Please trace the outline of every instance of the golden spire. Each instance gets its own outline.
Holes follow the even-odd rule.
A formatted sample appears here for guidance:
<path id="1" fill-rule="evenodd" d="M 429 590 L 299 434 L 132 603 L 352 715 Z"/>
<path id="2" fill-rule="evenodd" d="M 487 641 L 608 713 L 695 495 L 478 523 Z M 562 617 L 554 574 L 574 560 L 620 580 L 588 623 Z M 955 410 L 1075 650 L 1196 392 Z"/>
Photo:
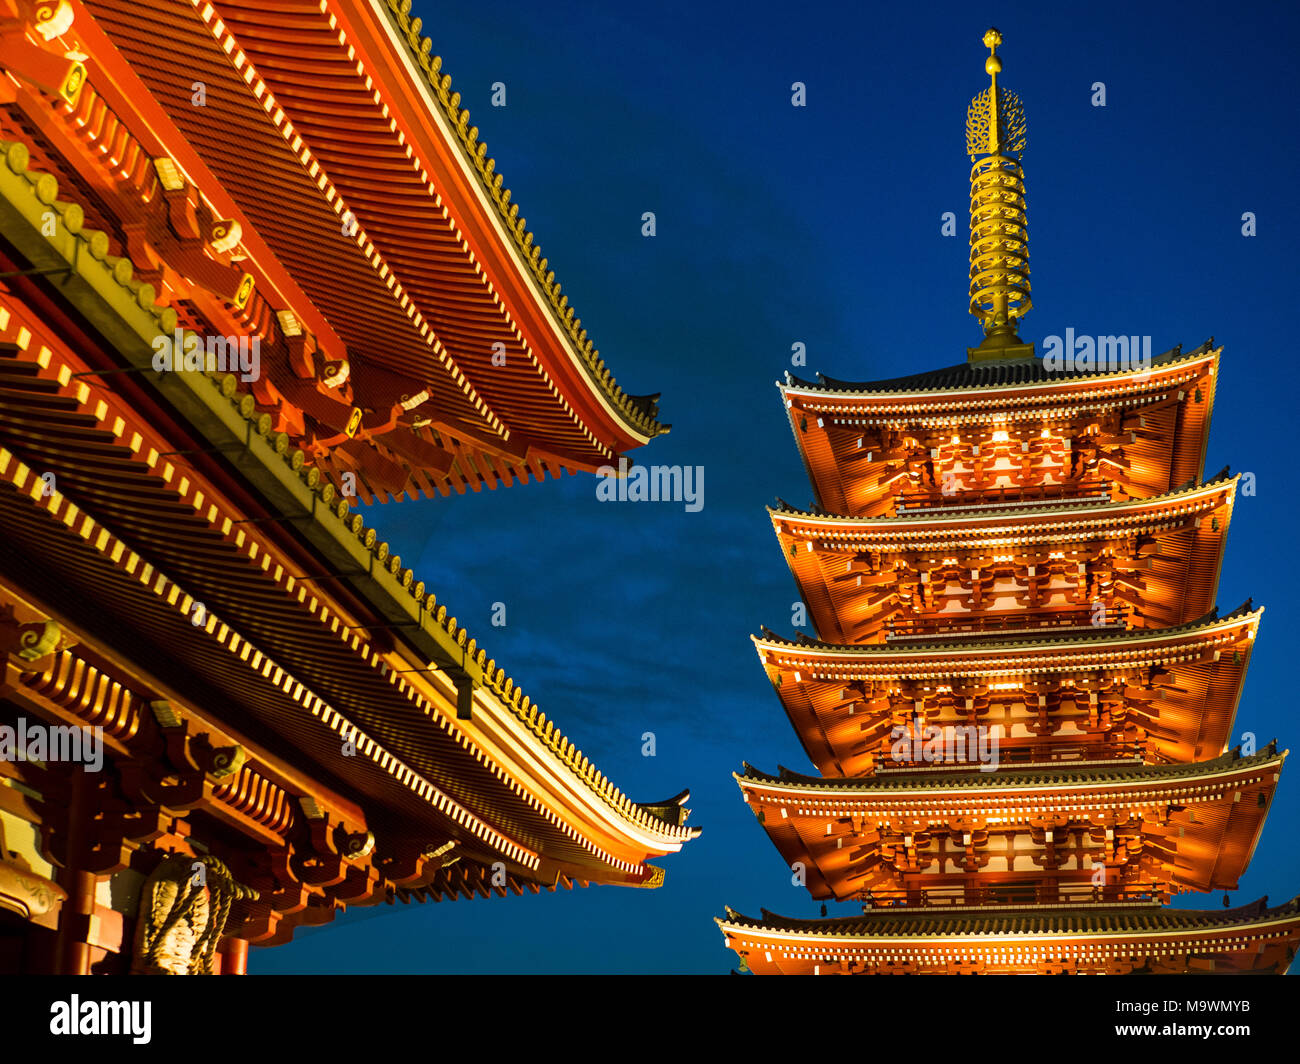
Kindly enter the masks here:
<path id="1" fill-rule="evenodd" d="M 1002 63 L 995 50 L 1003 42 L 1000 33 L 992 27 L 982 39 L 991 52 L 984 65 L 991 79 L 990 87 L 973 98 L 966 115 L 967 150 L 973 163 L 971 174 L 970 312 L 980 318 L 986 337 L 978 348 L 967 349 L 971 361 L 1032 356 L 1032 345 L 1023 344 L 1017 334 L 1018 320 L 1031 308 L 1023 173 L 1018 159 L 1025 146 L 1025 115 L 1018 96 L 997 85 Z"/>

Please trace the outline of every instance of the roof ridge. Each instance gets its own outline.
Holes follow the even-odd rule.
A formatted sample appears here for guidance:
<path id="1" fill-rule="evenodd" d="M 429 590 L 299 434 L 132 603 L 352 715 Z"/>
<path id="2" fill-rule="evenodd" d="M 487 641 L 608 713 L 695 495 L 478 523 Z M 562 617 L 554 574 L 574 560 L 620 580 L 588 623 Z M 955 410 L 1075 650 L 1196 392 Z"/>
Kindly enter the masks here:
<path id="1" fill-rule="evenodd" d="M 854 382 L 842 380 L 818 373 L 819 382 L 803 379 L 787 371 L 785 384 L 778 383 L 779 389 L 794 388 L 831 394 L 860 394 L 883 395 L 951 391 L 955 388 L 989 390 L 1037 386 L 1050 383 L 1064 383 L 1082 380 L 1101 380 L 1112 379 L 1135 372 L 1132 368 L 1109 370 L 1092 373 L 1055 373 L 1044 368 L 1042 357 L 1035 356 L 1031 362 L 1003 363 L 979 365 L 966 362 L 919 373 L 871 381 Z M 1213 336 L 1191 351 L 1184 354 L 1181 343 L 1151 358 L 1151 366 L 1163 368 L 1194 360 L 1216 349 Z M 994 380 L 986 383 L 982 378 L 997 376 L 997 371 L 1006 369 L 1025 369 L 1029 371 L 1029 379 L 1014 380 Z M 942 380 L 951 375 L 973 378 L 962 382 L 928 383 Z"/>

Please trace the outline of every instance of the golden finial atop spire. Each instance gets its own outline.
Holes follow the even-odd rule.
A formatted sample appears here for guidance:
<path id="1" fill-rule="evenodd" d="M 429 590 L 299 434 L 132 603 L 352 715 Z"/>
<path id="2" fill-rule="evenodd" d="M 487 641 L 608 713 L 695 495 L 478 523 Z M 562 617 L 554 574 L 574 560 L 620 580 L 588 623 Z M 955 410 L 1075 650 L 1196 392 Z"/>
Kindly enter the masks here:
<path id="1" fill-rule="evenodd" d="M 1032 357 L 1032 346 L 1021 342 L 1016 332 L 1018 321 L 1031 307 L 1028 271 L 1027 238 L 1023 176 L 1018 158 L 1025 147 L 1026 118 L 1018 96 L 997 85 L 1002 63 L 996 52 L 1003 39 L 997 28 L 990 28 L 982 39 L 990 53 L 984 64 L 992 84 L 973 99 L 967 111 L 967 149 L 973 164 L 971 175 L 971 221 L 970 312 L 980 318 L 986 335 L 982 345 L 968 350 L 970 360 Z"/>
<path id="2" fill-rule="evenodd" d="M 992 79 L 989 95 L 991 101 L 997 99 L 997 74 L 1002 70 L 1002 64 L 996 53 L 996 47 L 1002 43 L 1001 35 L 995 27 L 991 27 L 984 35 L 983 42 L 990 52 L 990 56 L 985 62 L 985 69 Z M 988 154 L 998 154 L 1000 145 L 997 107 L 991 107 L 988 137 Z"/>

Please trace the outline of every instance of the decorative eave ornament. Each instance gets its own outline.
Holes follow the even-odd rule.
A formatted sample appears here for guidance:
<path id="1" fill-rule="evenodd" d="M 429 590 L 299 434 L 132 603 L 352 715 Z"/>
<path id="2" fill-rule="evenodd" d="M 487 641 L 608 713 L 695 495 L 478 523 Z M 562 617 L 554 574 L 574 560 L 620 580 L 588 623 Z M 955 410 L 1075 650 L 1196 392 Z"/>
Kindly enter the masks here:
<path id="1" fill-rule="evenodd" d="M 989 88 L 976 96 L 968 107 L 966 124 L 967 150 L 971 159 L 970 313 L 980 318 L 986 337 L 979 347 L 967 349 L 970 362 L 1032 359 L 1033 346 L 1022 342 L 1017 333 L 1018 321 L 1031 308 L 1024 183 L 1019 157 L 1026 144 L 1026 119 L 1019 96 L 997 85 L 1002 63 L 995 52 L 1003 37 L 992 27 L 982 39 L 991 52 L 984 65 L 992 80 Z"/>

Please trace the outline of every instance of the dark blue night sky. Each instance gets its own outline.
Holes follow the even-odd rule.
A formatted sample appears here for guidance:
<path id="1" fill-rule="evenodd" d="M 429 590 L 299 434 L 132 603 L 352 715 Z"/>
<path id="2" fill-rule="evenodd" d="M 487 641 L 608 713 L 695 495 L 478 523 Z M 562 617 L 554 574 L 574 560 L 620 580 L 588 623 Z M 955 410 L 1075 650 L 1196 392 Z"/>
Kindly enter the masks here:
<path id="1" fill-rule="evenodd" d="M 1002 84 L 1022 95 L 1028 116 L 1027 181 L 1034 305 L 1020 332 L 1027 341 L 1062 333 L 1151 335 L 1154 352 L 1215 337 L 1225 345 L 1206 470 L 1254 471 L 1258 494 L 1237 501 L 1218 598 L 1223 611 L 1253 596 L 1266 610 L 1236 728 L 1300 749 L 1300 724 L 1291 702 L 1300 616 L 1300 568 L 1295 563 L 1297 381 L 1298 101 L 1295 67 L 1300 25 L 1294 4 L 971 4 L 855 5 L 660 3 L 640 7 L 559 2 L 436 5 L 416 0 L 417 12 L 575 308 L 626 391 L 662 393 L 661 416 L 674 430 L 634 455 L 637 462 L 704 467 L 705 507 L 691 514 L 679 504 L 598 502 L 592 475 L 441 500 L 372 507 L 366 516 L 511 675 L 611 778 L 636 800 L 660 800 L 688 786 L 702 837 L 666 865 L 662 890 L 595 888 L 551 895 L 359 910 L 280 949 L 252 951 L 253 972 L 725 973 L 735 962 L 712 921 L 726 903 L 746 913 L 818 914 L 742 801 L 731 775 L 742 762 L 812 771 L 748 641 L 761 623 L 788 635 L 795 592 L 763 507 L 779 495 L 802 507 L 811 494 L 774 386 L 798 341 L 808 348 L 807 375 L 876 380 L 957 363 L 982 334 L 967 307 L 965 105 L 987 82 L 981 36 L 991 23 L 1004 33 Z M 1300 891 L 1300 765 L 1290 765 L 1236 905 L 1267 893 L 1275 904 Z M 1178 898 L 1180 905 L 1221 907 L 1218 894 Z M 507 627 L 491 627 L 492 603 L 506 603 Z M 794 81 L 807 84 L 807 107 L 791 107 Z M 940 235 L 945 211 L 958 215 L 957 237 Z M 496 81 L 507 85 L 507 107 L 488 104 Z M 656 212 L 657 236 L 640 235 L 644 211 Z M 1242 213 L 1257 215 L 1258 236 L 1242 237 Z M 643 732 L 656 733 L 657 757 L 641 756 Z M 1106 107 L 1091 106 L 1096 81 L 1106 84 Z"/>

